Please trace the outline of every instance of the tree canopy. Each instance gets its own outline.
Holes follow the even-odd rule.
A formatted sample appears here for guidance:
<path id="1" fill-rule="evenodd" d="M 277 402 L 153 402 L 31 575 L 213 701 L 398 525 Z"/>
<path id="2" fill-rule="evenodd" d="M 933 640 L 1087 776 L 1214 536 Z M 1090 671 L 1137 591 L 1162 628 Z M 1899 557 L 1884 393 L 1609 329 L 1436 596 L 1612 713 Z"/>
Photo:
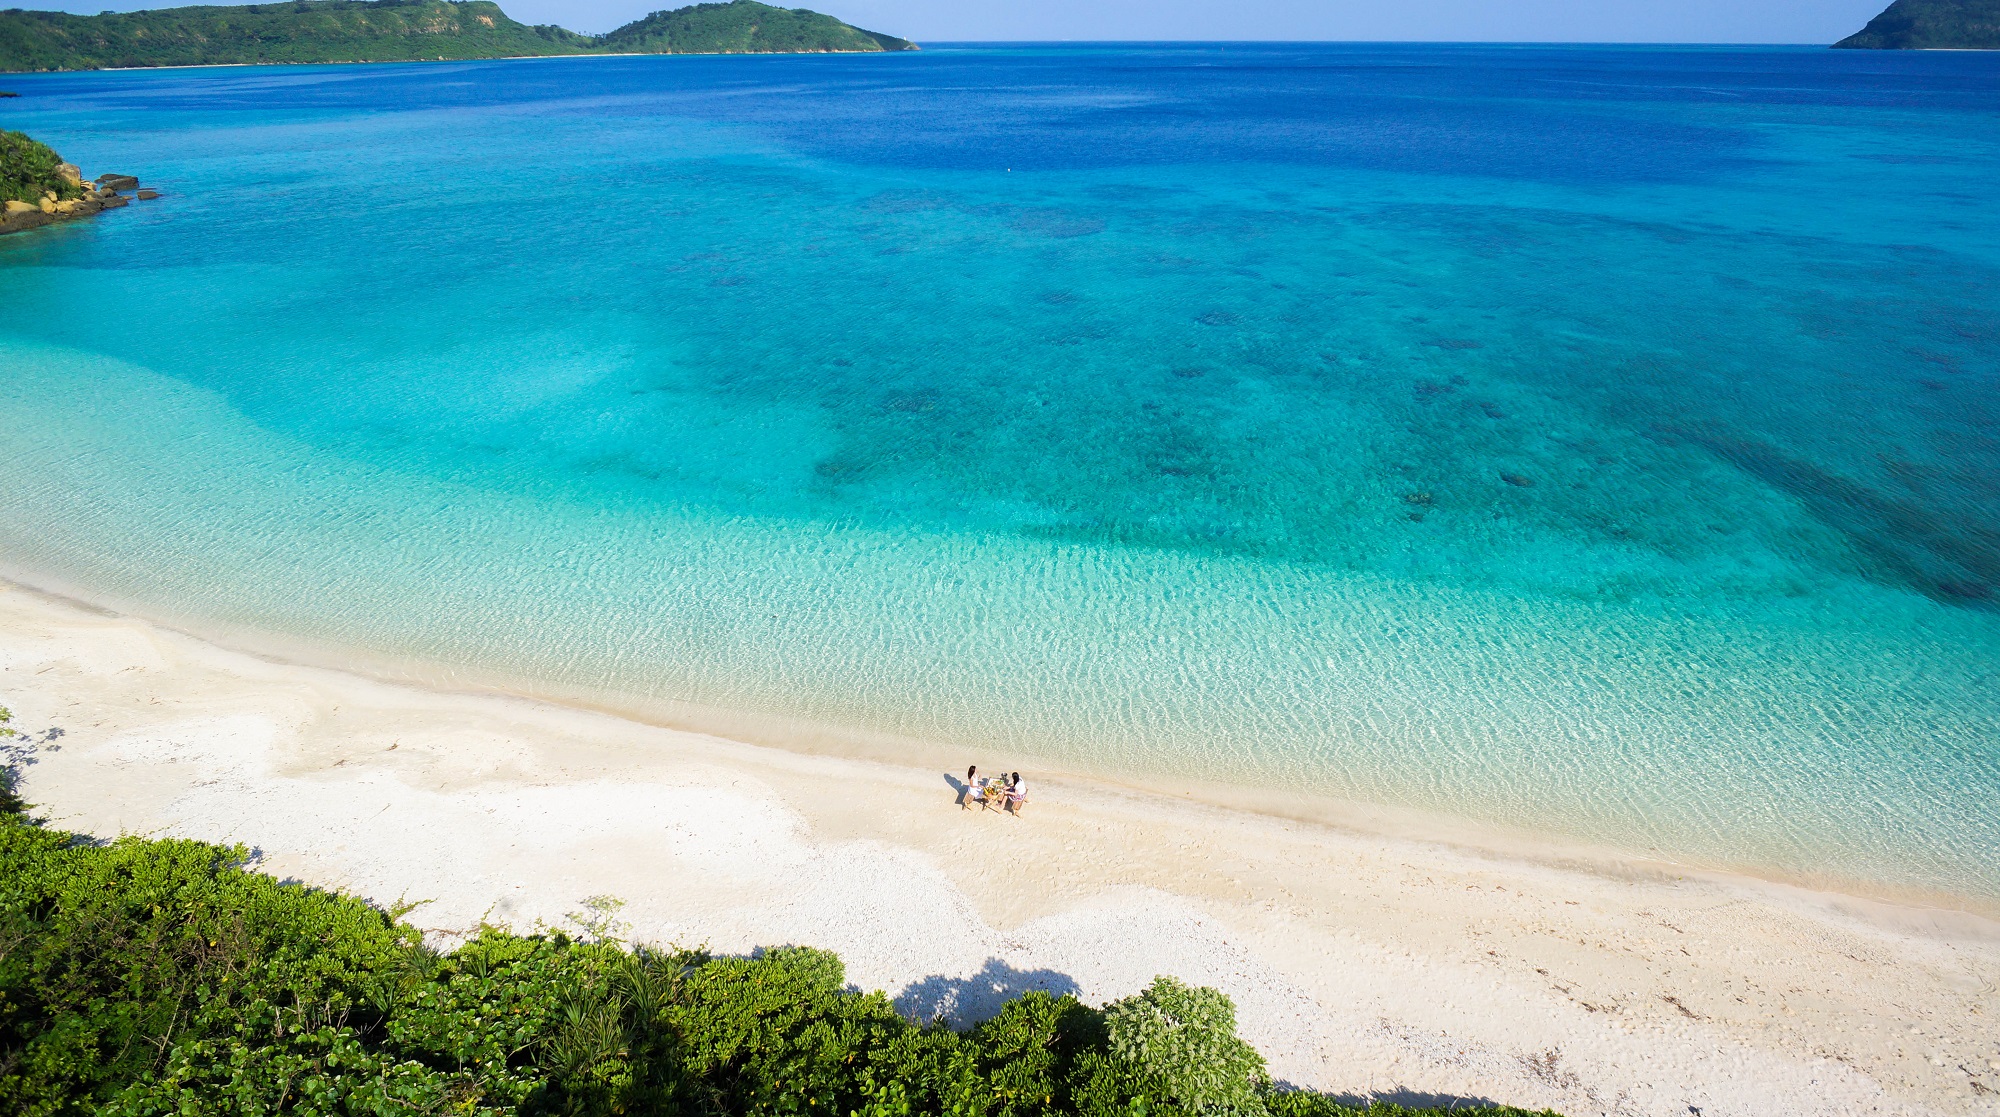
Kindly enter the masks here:
<path id="1" fill-rule="evenodd" d="M 492 0 L 297 0 L 291 3 L 185 7 L 90 16 L 19 10 L 0 11 L 0 71 L 84 70 L 116 67 L 449 60 L 603 53 L 726 53 L 871 52 L 916 48 L 904 40 L 859 29 L 819 12 L 774 7 L 751 0 L 702 4 L 653 14 L 601 36 L 585 36 L 554 25 L 527 26 L 510 18 Z"/>

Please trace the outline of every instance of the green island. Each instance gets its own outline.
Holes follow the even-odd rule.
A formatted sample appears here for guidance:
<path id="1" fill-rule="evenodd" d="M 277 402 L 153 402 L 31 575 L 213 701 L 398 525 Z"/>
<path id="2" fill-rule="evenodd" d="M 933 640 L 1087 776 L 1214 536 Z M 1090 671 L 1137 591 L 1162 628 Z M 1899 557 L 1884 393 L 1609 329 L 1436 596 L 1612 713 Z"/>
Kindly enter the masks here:
<path id="1" fill-rule="evenodd" d="M 1023 993 L 970 1030 L 907 1021 L 884 994 L 852 992 L 836 955 L 805 947 L 776 947 L 747 958 L 629 946 L 616 938 L 615 901 L 598 897 L 572 918 L 575 928 L 524 934 L 488 927 L 449 954 L 432 949 L 397 912 L 246 869 L 247 851 L 184 840 L 90 839 L 40 825 L 5 780 L 0 783 L 0 1112 L 42 1117 L 190 1114 L 778 1114 L 835 1117 L 1028 1117 L 1032 1115 L 1300 1117 L 1408 1117 L 1422 1112 L 1379 1102 L 1357 1105 L 1273 1084 L 1258 1053 L 1235 1035 L 1234 1007 L 1224 994 L 1161 976 L 1142 992 L 1099 1008 L 1037 990 Z M 1456 1115 L 1535 1117 L 1515 1108 L 1454 1109 Z"/>
<path id="2" fill-rule="evenodd" d="M 88 16 L 21 10 L 0 11 L 0 72 L 238 64 L 286 64 L 458 60 L 561 55 L 870 52 L 918 49 L 906 40 L 859 29 L 824 14 L 770 6 L 751 0 L 702 4 L 656 13 L 600 36 L 583 35 L 554 25 L 528 26 L 511 19 L 492 0 L 298 0 L 294 3 L 188 7 Z"/>
<path id="3" fill-rule="evenodd" d="M 2000 50 L 2000 0 L 1896 0 L 1860 31 L 1832 45 L 1837 49 L 1961 49 Z"/>

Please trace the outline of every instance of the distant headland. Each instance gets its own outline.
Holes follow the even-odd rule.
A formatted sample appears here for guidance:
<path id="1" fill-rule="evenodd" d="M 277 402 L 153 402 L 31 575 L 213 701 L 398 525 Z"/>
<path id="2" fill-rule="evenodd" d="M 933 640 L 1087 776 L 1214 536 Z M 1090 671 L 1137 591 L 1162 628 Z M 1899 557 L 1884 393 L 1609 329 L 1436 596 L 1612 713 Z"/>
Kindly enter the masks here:
<path id="1" fill-rule="evenodd" d="M 141 201 L 159 197 L 156 191 L 141 188 L 137 177 L 111 172 L 87 182 L 78 167 L 65 161 L 49 147 L 20 132 L 0 131 L 0 236 L 63 220 L 88 216 L 130 204 L 124 192 L 134 192 Z"/>
<path id="2" fill-rule="evenodd" d="M 2000 49 L 2000 0 L 1896 0 L 1860 31 L 1832 45 L 1837 48 L 1866 49 Z"/>
<path id="3" fill-rule="evenodd" d="M 558 55 L 878 52 L 919 49 L 907 40 L 860 29 L 815 11 L 774 7 L 751 0 L 700 4 L 652 14 L 600 36 L 583 35 L 554 25 L 529 26 L 511 19 L 492 0 L 301 0 L 297 3 L 186 7 L 88 16 L 21 10 L 0 11 L 0 72 L 211 65 L 459 60 Z"/>

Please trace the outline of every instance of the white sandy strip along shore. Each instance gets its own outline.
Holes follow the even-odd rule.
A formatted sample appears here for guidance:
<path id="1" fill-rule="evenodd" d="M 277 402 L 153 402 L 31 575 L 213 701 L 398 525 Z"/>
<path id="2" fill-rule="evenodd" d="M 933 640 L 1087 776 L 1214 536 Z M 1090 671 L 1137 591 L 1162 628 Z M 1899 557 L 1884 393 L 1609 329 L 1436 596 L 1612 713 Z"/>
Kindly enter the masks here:
<path id="1" fill-rule="evenodd" d="M 1906 909 L 1632 865 L 1621 871 L 1389 838 L 1072 781 L 1039 780 L 1025 819 L 958 810 L 944 773 L 761 748 L 508 697 L 438 693 L 251 657 L 140 622 L 13 588 L 0 590 L 0 698 L 27 732 L 24 791 L 56 825 L 96 835 L 184 836 L 255 847 L 266 871 L 388 902 L 426 900 L 410 917 L 445 942 L 480 923 L 559 924 L 593 895 L 621 897 L 631 939 L 735 951 L 794 941 L 838 950 L 855 984 L 886 989 L 913 1015 L 968 1017 L 1024 987 L 1072 990 L 1093 1003 L 1128 994 L 1162 971 L 1225 989 L 1277 1077 L 1338 1093 L 1419 1102 L 1483 1099 L 1585 1115 L 2000 1114 L 2000 928 L 1971 915 Z"/>

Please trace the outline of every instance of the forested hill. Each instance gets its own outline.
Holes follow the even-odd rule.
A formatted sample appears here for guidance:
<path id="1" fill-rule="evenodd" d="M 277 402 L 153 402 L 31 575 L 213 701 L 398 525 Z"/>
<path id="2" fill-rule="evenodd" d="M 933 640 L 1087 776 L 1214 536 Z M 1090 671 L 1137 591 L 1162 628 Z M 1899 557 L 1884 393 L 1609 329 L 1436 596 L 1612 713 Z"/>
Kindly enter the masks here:
<path id="1" fill-rule="evenodd" d="M 656 12 L 595 39 L 598 48 L 616 53 L 732 53 L 906 50 L 917 48 L 907 40 L 857 28 L 825 15 L 804 9 L 784 9 L 744 0 L 728 3 L 705 3 L 670 11 Z"/>
<path id="2" fill-rule="evenodd" d="M 784 53 L 916 49 L 904 40 L 864 31 L 817 12 L 773 7 L 750 0 L 705 4 L 654 14 L 602 36 L 586 36 L 552 25 L 528 26 L 511 19 L 492 0 L 298 0 L 294 3 L 188 7 L 90 16 L 16 10 L 0 11 L 0 71 L 82 70 L 114 67 L 434 60 L 609 53 Z"/>
<path id="3" fill-rule="evenodd" d="M 58 70 L 241 63 L 291 63 L 485 58 L 586 52 L 594 40 L 556 27 L 529 27 L 512 20 L 491 0 L 451 3 L 444 0 L 308 0 L 302 3 L 189 7 L 87 16 L 17 10 L 0 12 L 0 70 Z"/>
<path id="4" fill-rule="evenodd" d="M 2000 49 L 2000 0 L 1896 0 L 1862 30 L 1833 45 L 1838 48 L 1883 49 Z"/>

